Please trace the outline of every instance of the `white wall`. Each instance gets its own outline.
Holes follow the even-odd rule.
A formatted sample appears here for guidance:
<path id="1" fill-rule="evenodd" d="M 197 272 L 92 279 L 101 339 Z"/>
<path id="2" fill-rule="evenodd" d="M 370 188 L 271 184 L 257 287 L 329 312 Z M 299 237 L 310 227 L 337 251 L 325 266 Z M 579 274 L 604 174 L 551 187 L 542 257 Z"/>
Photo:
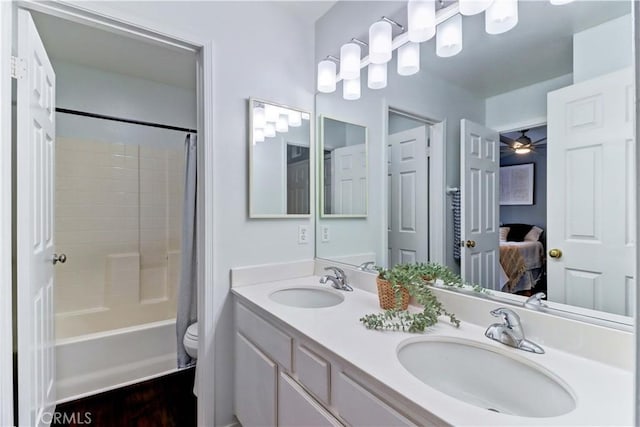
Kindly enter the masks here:
<path id="1" fill-rule="evenodd" d="M 319 94 L 316 98 L 316 115 L 326 114 L 330 117 L 367 126 L 368 130 L 370 179 L 369 186 L 369 216 L 365 219 L 319 219 L 318 224 L 327 224 L 330 228 L 331 242 L 318 244 L 317 254 L 324 258 L 347 253 L 376 252 L 379 263 L 387 249 L 385 244 L 386 226 L 386 170 L 385 149 L 387 133 L 387 106 L 412 113 L 436 121 L 446 120 L 446 185 L 459 186 L 460 119 L 465 118 L 482 124 L 485 119 L 485 101 L 452 84 L 424 71 L 412 76 L 404 77 L 397 75 L 395 58 L 388 65 L 388 87 L 379 91 L 370 90 L 366 86 L 366 70 L 361 74 L 362 88 L 362 98 L 356 101 L 342 101 L 342 83 L 338 84 L 336 92 L 332 94 Z M 341 45 L 352 37 L 353 28 L 366 28 L 382 15 L 389 15 L 406 5 L 402 2 L 369 1 L 365 2 L 339 2 L 316 23 L 316 61 L 330 54 L 336 55 Z M 434 224 L 430 227 L 444 226 L 446 230 L 446 263 L 455 269 L 457 265 L 452 256 L 453 227 L 451 215 L 447 215 L 446 224 L 440 225 Z"/>
<path id="2" fill-rule="evenodd" d="M 632 45 L 633 35 L 631 13 L 578 33 L 574 34 L 573 40 L 574 44 L 573 56 L 574 76 L 574 82 L 576 83 L 634 65 Z"/>
<path id="3" fill-rule="evenodd" d="M 572 73 L 540 82 L 521 88 L 494 96 L 486 99 L 486 113 L 485 126 L 500 131 L 508 131 L 531 127 L 532 124 L 541 124 L 547 122 L 547 93 L 554 90 L 571 85 L 573 81 Z"/>
<path id="4" fill-rule="evenodd" d="M 248 220 L 248 200 L 247 99 L 252 96 L 312 111 L 314 86 L 313 27 L 289 13 L 287 9 L 275 2 L 80 2 L 78 6 L 100 12 L 167 33 L 175 31 L 207 41 L 212 39 L 214 46 L 214 111 L 209 113 L 214 115 L 215 166 L 215 259 L 215 282 L 205 286 L 214 286 L 217 303 L 216 310 L 219 314 L 215 336 L 203 337 L 205 348 L 215 350 L 216 379 L 204 379 L 207 385 L 215 388 L 215 402 L 199 402 L 206 412 L 205 425 L 212 425 L 215 405 L 215 425 L 227 425 L 233 421 L 233 325 L 229 277 L 229 269 L 236 266 L 314 258 L 313 238 L 308 245 L 297 245 L 297 229 L 300 224 L 312 225 L 312 219 L 280 220 Z"/>

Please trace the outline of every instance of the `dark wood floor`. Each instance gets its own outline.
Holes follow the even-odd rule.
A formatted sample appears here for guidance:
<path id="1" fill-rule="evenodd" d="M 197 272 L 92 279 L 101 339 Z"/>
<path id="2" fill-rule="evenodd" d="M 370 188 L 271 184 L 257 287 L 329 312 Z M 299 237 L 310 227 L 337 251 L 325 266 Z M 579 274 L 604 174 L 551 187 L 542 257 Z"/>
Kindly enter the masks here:
<path id="1" fill-rule="evenodd" d="M 195 368 L 190 368 L 165 376 L 115 390 L 58 405 L 56 409 L 53 425 L 60 426 L 123 427 L 129 426 L 144 427 L 187 427 L 196 426 L 196 398 L 192 393 Z"/>

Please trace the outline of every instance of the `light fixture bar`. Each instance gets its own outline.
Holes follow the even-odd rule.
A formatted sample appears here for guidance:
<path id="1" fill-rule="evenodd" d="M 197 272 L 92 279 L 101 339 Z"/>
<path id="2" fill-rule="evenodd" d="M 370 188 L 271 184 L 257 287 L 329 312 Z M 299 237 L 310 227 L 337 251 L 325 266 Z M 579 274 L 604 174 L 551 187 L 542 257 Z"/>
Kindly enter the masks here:
<path id="1" fill-rule="evenodd" d="M 436 19 L 435 21 L 436 25 L 441 23 L 445 21 L 455 15 L 459 13 L 459 5 L 457 1 L 451 5 L 443 9 L 439 9 L 436 13 Z M 392 52 L 409 42 L 408 36 L 408 32 L 405 31 L 394 38 L 392 42 Z M 361 59 L 360 65 L 360 69 L 367 67 L 370 63 L 369 56 L 367 55 Z M 336 82 L 342 81 L 338 73 L 336 77 Z M 384 17 L 381 19 L 386 20 L 386 18 Z"/>
<path id="2" fill-rule="evenodd" d="M 352 38 L 351 41 L 356 43 L 364 47 L 368 47 L 369 45 L 368 43 L 361 40 L 357 38 Z"/>
<path id="3" fill-rule="evenodd" d="M 385 16 L 381 17 L 381 20 L 389 23 L 396 26 L 402 31 L 406 30 L 405 29 L 405 27 L 396 21 L 389 18 Z"/>

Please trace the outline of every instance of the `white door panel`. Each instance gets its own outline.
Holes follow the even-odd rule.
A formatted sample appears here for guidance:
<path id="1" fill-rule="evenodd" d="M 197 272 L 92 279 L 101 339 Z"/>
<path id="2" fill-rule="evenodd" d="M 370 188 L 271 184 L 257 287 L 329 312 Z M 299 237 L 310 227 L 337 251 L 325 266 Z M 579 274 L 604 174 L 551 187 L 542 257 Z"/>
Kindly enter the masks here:
<path id="1" fill-rule="evenodd" d="M 332 183 L 334 194 L 332 205 L 334 210 L 331 213 L 343 215 L 366 215 L 367 203 L 367 157 L 366 144 L 358 144 L 335 149 L 331 153 Z"/>
<path id="2" fill-rule="evenodd" d="M 551 92 L 548 96 L 548 220 L 548 249 L 561 249 L 562 255 L 558 258 L 548 258 L 548 291 L 550 300 L 623 315 L 633 315 L 632 299 L 635 286 L 635 182 L 634 95 L 633 70 L 626 69 Z"/>
<path id="3" fill-rule="evenodd" d="M 388 139 L 387 155 L 388 209 L 388 232 L 389 264 L 390 268 L 399 263 L 425 262 L 429 259 L 428 248 L 428 200 L 429 195 L 427 143 L 427 129 L 425 125 L 416 128 L 390 135 Z"/>
<path id="4" fill-rule="evenodd" d="M 499 193 L 499 136 L 497 132 L 464 119 L 461 122 L 461 233 L 461 239 L 465 244 L 461 251 L 461 275 L 468 282 L 492 289 L 499 289 L 498 263 Z"/>
<path id="5" fill-rule="evenodd" d="M 31 426 L 49 425 L 55 404 L 54 319 L 53 301 L 54 277 L 53 271 L 54 241 L 53 225 L 54 221 L 55 88 L 55 75 L 30 14 L 24 10 L 18 10 L 18 54 L 26 63 L 27 70 L 25 78 L 18 79 L 17 124 L 17 254 L 18 302 L 18 352 L 19 356 L 18 373 L 18 396 L 20 425 Z"/>

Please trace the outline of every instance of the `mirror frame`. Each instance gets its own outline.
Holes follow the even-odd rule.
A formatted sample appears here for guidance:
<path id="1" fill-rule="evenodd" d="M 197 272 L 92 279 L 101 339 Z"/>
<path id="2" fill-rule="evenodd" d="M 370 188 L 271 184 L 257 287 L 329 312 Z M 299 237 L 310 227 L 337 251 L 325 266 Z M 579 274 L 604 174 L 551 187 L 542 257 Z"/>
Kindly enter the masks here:
<path id="1" fill-rule="evenodd" d="M 319 160 L 318 167 L 318 176 L 317 183 L 318 195 L 319 217 L 323 219 L 355 218 L 368 219 L 369 201 L 369 184 L 370 180 L 369 161 L 369 130 L 367 126 L 338 119 L 327 115 L 322 114 L 317 116 L 319 121 L 318 129 L 319 137 L 317 147 L 317 156 Z M 325 145 L 324 140 L 325 133 L 324 128 L 325 119 L 329 119 L 335 121 L 362 127 L 365 131 L 365 152 L 367 176 L 367 190 L 365 196 L 365 214 L 328 214 L 324 212 L 325 207 L 324 204 L 324 156 L 323 149 Z"/>
<path id="2" fill-rule="evenodd" d="M 312 214 L 313 198 L 313 179 L 313 166 L 315 163 L 315 147 L 313 138 L 312 121 L 313 114 L 309 111 L 283 104 L 254 97 L 248 98 L 248 111 L 249 121 L 248 144 L 247 148 L 249 152 L 248 189 L 248 216 L 252 219 L 290 219 L 311 218 Z M 309 116 L 309 214 L 260 214 L 255 212 L 253 201 L 253 180 L 254 162 L 253 141 L 254 137 L 253 118 L 253 106 L 255 102 L 264 103 L 287 109 L 298 111 Z"/>

